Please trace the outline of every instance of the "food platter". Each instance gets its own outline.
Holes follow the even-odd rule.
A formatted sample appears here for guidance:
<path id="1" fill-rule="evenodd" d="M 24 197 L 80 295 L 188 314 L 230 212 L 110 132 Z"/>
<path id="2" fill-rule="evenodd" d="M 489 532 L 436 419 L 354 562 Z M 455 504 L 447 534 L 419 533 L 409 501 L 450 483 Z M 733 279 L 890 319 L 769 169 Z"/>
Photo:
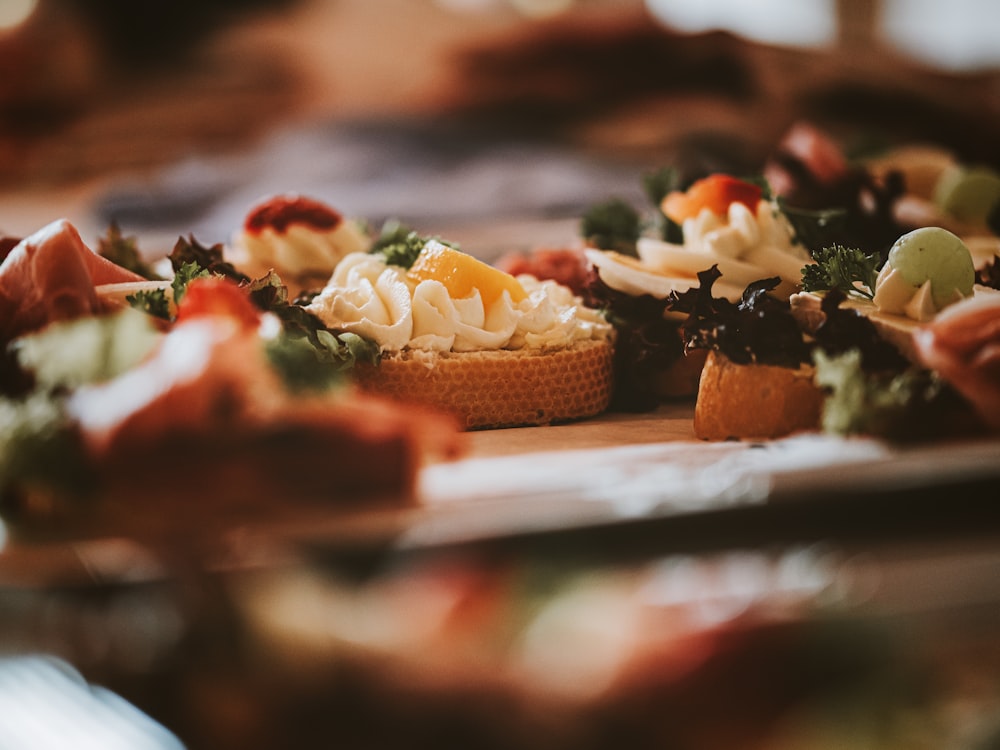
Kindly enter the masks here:
<path id="1" fill-rule="evenodd" d="M 463 434 L 465 449 L 456 459 L 425 464 L 417 477 L 415 502 L 379 504 L 304 501 L 293 492 L 245 507 L 206 496 L 192 516 L 168 508 L 144 527 L 149 530 L 164 516 L 171 533 L 137 536 L 129 528 L 91 522 L 83 529 L 40 540 L 19 540 L 15 531 L 0 550 L 0 578 L 11 583 L 110 582 L 170 574 L 170 566 L 182 560 L 211 570 L 265 567 L 305 558 L 337 567 L 451 552 L 585 557 L 600 561 L 732 548 L 831 541 L 841 543 L 900 540 L 928 533 L 974 535 L 989 534 L 996 528 L 995 487 L 1000 475 L 1000 444 L 995 437 L 896 445 L 874 438 L 845 438 L 811 432 L 774 440 L 704 441 L 695 436 L 693 395 L 641 413 L 612 411 L 562 424 L 477 430 Z M 147 511 L 126 502 L 126 516 L 142 517 Z M 489 225 L 470 233 L 481 240 Z"/>

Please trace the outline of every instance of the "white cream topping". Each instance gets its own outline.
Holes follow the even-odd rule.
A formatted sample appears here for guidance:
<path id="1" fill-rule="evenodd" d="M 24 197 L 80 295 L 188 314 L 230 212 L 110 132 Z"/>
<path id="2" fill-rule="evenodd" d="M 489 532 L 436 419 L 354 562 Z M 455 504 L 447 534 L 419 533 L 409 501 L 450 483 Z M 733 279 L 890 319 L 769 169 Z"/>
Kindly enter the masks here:
<path id="1" fill-rule="evenodd" d="M 749 283 L 778 275 L 783 282 L 778 292 L 790 294 L 801 284 L 801 267 L 812 262 L 806 250 L 793 242 L 793 229 L 772 203 L 761 199 L 754 212 L 742 203 L 731 203 L 724 218 L 704 208 L 698 216 L 683 222 L 683 245 L 648 237 L 640 238 L 637 243 L 638 261 L 602 251 L 588 251 L 588 257 L 597 267 L 603 281 L 613 288 L 629 294 L 649 294 L 663 299 L 672 289 L 681 292 L 697 285 L 697 274 L 716 265 L 722 275 L 713 288 L 714 292 L 731 300 L 737 300 Z"/>
<path id="2" fill-rule="evenodd" d="M 880 312 L 904 316 L 919 322 L 930 321 L 942 309 L 935 304 L 932 293 L 932 285 L 929 279 L 919 286 L 915 286 L 904 279 L 902 274 L 887 262 L 877 276 L 873 302 Z M 954 299 L 949 304 L 962 299 L 962 295 L 956 290 Z"/>
<path id="3" fill-rule="evenodd" d="M 661 271 L 671 270 L 691 275 L 717 264 L 726 282 L 740 286 L 775 275 L 794 286 L 801 282 L 801 267 L 811 261 L 807 250 L 793 242 L 793 229 L 770 201 L 761 200 L 754 211 L 741 202 L 730 203 L 726 216 L 720 216 L 705 208 L 695 217 L 685 220 L 682 226 L 684 241 L 681 245 L 650 239 L 640 240 L 638 247 L 640 259 Z"/>
<path id="4" fill-rule="evenodd" d="M 443 283 L 432 279 L 414 282 L 401 267 L 385 264 L 380 257 L 366 253 L 351 253 L 338 264 L 326 286 L 307 308 L 332 328 L 353 332 L 377 343 L 384 353 L 410 349 L 433 352 L 565 347 L 581 340 L 609 338 L 612 328 L 597 311 L 587 308 L 569 289 L 549 280 L 542 281 L 525 274 L 517 277 L 528 296 L 515 304 L 506 290 L 491 306 L 485 306 L 477 289 L 469 297 L 453 299 Z"/>
<path id="5" fill-rule="evenodd" d="M 353 222 L 343 220 L 331 230 L 321 231 L 305 224 L 293 223 L 282 233 L 271 227 L 266 227 L 258 233 L 241 231 L 234 240 L 235 247 L 246 255 L 246 260 L 261 268 L 272 268 L 280 275 L 299 276 L 315 274 L 324 275 L 331 273 L 341 259 L 352 252 L 362 252 L 368 249 L 369 241 Z"/>

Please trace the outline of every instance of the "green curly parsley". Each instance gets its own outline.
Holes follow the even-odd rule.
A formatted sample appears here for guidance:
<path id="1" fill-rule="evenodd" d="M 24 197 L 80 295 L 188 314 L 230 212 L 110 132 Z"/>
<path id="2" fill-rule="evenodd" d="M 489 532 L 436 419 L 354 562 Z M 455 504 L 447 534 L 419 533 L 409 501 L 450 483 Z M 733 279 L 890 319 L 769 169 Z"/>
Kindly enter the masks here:
<path id="1" fill-rule="evenodd" d="M 171 311 L 170 300 L 165 289 L 140 290 L 126 297 L 126 301 L 135 309 L 155 317 L 167 320 L 171 320 Z M 186 292 L 188 285 L 195 279 L 214 275 L 195 261 L 181 263 L 171 282 L 171 295 L 175 305 L 179 304 Z"/>
<path id="2" fill-rule="evenodd" d="M 154 317 L 169 320 L 171 316 L 170 303 L 164 289 L 157 289 L 153 290 L 142 290 L 130 295 L 126 296 L 126 300 L 132 308 Z"/>
<path id="3" fill-rule="evenodd" d="M 459 249 L 455 243 L 445 241 L 437 237 L 424 236 L 396 220 L 389 220 L 383 226 L 379 235 L 374 241 L 369 251 L 370 253 L 380 255 L 387 265 L 399 266 L 408 269 L 412 266 L 428 241 L 434 240 L 455 249 Z"/>
<path id="4" fill-rule="evenodd" d="M 878 273 L 881 261 L 877 254 L 868 255 L 859 249 L 836 244 L 814 251 L 813 258 L 816 262 L 802 268 L 802 286 L 805 291 L 828 291 L 836 289 L 848 294 L 858 295 L 869 299 L 873 298 Z"/>

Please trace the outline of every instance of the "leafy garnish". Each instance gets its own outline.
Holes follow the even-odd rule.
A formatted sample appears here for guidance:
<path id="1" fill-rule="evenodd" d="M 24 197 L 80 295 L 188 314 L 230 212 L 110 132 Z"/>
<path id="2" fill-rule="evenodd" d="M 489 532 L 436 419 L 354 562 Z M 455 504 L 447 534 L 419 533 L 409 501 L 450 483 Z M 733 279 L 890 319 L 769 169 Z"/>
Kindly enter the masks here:
<path id="1" fill-rule="evenodd" d="M 644 193 L 652 205 L 659 206 L 668 193 L 681 188 L 681 178 L 680 173 L 675 167 L 667 166 L 645 173 L 642 177 L 642 184 Z"/>
<path id="2" fill-rule="evenodd" d="M 223 276 L 241 284 L 247 283 L 251 280 L 247 275 L 239 271 L 231 264 L 224 260 L 222 243 L 218 243 L 209 247 L 200 244 L 193 236 L 179 238 L 168 258 L 175 275 L 171 283 L 174 306 L 179 305 L 190 282 L 194 279 L 214 275 Z"/>
<path id="3" fill-rule="evenodd" d="M 881 335 L 868 317 L 856 309 L 841 307 L 847 295 L 839 290 L 832 290 L 823 296 L 821 303 L 822 321 L 813 332 L 816 346 L 823 349 L 828 355 L 844 353 L 855 349 L 861 354 L 861 365 L 867 373 L 900 371 L 909 366 L 909 361 L 897 348 Z"/>
<path id="4" fill-rule="evenodd" d="M 351 333 L 334 331 L 326 326 L 321 319 L 297 303 L 289 303 L 287 289 L 274 271 L 245 285 L 251 301 L 260 309 L 276 316 L 282 324 L 282 334 L 267 344 L 266 350 L 270 360 L 291 392 L 316 391 L 325 389 L 341 381 L 344 373 L 358 362 L 376 364 L 379 360 L 379 348 L 375 343 Z"/>
<path id="5" fill-rule="evenodd" d="M 641 412 L 653 410 L 661 402 L 657 390 L 657 376 L 674 362 L 684 356 L 683 345 L 676 321 L 666 318 L 667 301 L 648 295 L 632 295 L 612 289 L 600 277 L 592 267 L 583 286 L 583 300 L 588 307 L 602 310 L 606 318 L 617 330 L 614 355 L 614 384 L 612 409 L 630 412 Z"/>
<path id="6" fill-rule="evenodd" d="M 268 342 L 266 348 L 267 357 L 291 393 L 321 392 L 342 382 L 344 373 L 360 361 L 377 362 L 378 349 L 375 345 L 355 334 L 343 333 L 335 334 L 326 328 L 315 330 L 313 339 L 284 334 Z"/>
<path id="7" fill-rule="evenodd" d="M 580 230 L 581 236 L 593 247 L 604 250 L 612 250 L 633 257 L 637 256 L 636 244 L 641 232 L 641 221 L 639 213 L 627 202 L 619 198 L 612 198 L 604 202 L 593 205 L 585 211 L 581 219 Z"/>
<path id="8" fill-rule="evenodd" d="M 907 191 L 901 172 L 892 169 L 877 177 L 858 162 L 834 174 L 819 168 L 826 160 L 801 156 L 789 141 L 783 141 L 768 158 L 765 170 L 768 174 L 781 175 L 782 188 L 778 204 L 796 230 L 797 239 L 811 252 L 835 244 L 864 247 L 884 258 L 893 243 L 905 231 L 896 218 L 894 205 Z M 819 143 L 826 142 L 831 150 L 839 149 L 828 137 L 813 128 L 808 128 Z"/>
<path id="9" fill-rule="evenodd" d="M 698 274 L 699 285 L 685 292 L 672 292 L 669 299 L 673 311 L 688 313 L 688 318 L 680 325 L 686 349 L 709 349 L 721 352 L 734 362 L 742 364 L 754 363 L 796 367 L 809 360 L 809 347 L 788 303 L 768 293 L 781 283 L 778 277 L 762 279 L 748 285 L 738 303 L 713 296 L 712 287 L 721 274 L 716 265 Z"/>
<path id="10" fill-rule="evenodd" d="M 141 290 L 131 295 L 126 296 L 126 300 L 131 307 L 152 316 L 166 320 L 170 320 L 171 314 L 170 303 L 164 289 L 155 289 L 151 290 Z"/>
<path id="11" fill-rule="evenodd" d="M 778 208 L 792 226 L 795 242 L 809 249 L 813 254 L 825 246 L 836 243 L 836 238 L 844 235 L 847 231 L 849 212 L 844 208 L 831 208 L 815 210 L 789 206 L 784 196 L 778 196 L 776 200 Z"/>
<path id="12" fill-rule="evenodd" d="M 210 274 L 220 275 L 231 279 L 239 283 L 249 282 L 250 278 L 245 274 L 239 271 L 230 263 L 224 260 L 222 243 L 218 243 L 208 247 L 202 245 L 190 235 L 187 239 L 182 237 L 178 239 L 172 251 L 168 257 L 175 275 L 181 272 L 183 267 L 192 263 Z"/>
<path id="13" fill-rule="evenodd" d="M 384 224 L 380 233 L 369 249 L 369 253 L 381 255 L 385 264 L 398 266 L 409 269 L 413 264 L 425 245 L 432 239 L 450 247 L 459 249 L 455 243 L 445 241 L 437 237 L 431 237 L 423 236 L 411 228 L 395 220 L 389 220 Z"/>
<path id="14" fill-rule="evenodd" d="M 858 295 L 869 299 L 873 298 L 881 260 L 877 254 L 868 255 L 859 249 L 836 244 L 814 251 L 813 258 L 816 262 L 802 268 L 802 286 L 805 291 L 827 291 L 836 289 L 848 294 Z"/>
<path id="15" fill-rule="evenodd" d="M 19 499 L 22 492 L 47 488 L 59 494 L 86 496 L 96 487 L 96 479 L 86 457 L 80 436 L 67 414 L 62 397 L 47 392 L 39 391 L 17 400 L 0 398 L 0 512 L 9 519 L 16 521 L 20 510 Z"/>
<path id="16" fill-rule="evenodd" d="M 381 254 L 386 264 L 398 266 L 409 269 L 413 264 L 426 244 L 426 240 L 413 230 L 400 240 L 386 245 L 376 252 Z"/>
<path id="17" fill-rule="evenodd" d="M 972 434 L 980 427 L 967 403 L 932 371 L 911 366 L 895 370 L 873 373 L 864 368 L 862 352 L 855 349 L 831 355 L 818 348 L 814 353 L 815 383 L 827 391 L 822 417 L 822 429 L 827 432 L 842 435 L 864 434 L 901 442 L 936 439 L 949 434 Z"/>
<path id="18" fill-rule="evenodd" d="M 656 236 L 665 241 L 680 244 L 683 240 L 683 233 L 681 227 L 664 214 L 660 207 L 666 195 L 673 191 L 681 188 L 681 179 L 680 172 L 674 167 L 662 167 L 644 175 L 642 180 L 643 190 L 648 200 L 655 208 L 654 217 L 652 223 Z"/>
<path id="19" fill-rule="evenodd" d="M 135 237 L 124 237 L 117 223 L 112 222 L 106 235 L 98 239 L 98 254 L 120 266 L 150 280 L 157 280 L 161 278 L 155 271 L 142 257 Z"/>
<path id="20" fill-rule="evenodd" d="M 212 274 L 205 268 L 195 261 L 181 263 L 179 267 L 175 269 L 175 275 L 171 283 L 172 294 L 175 305 L 179 305 L 185 294 L 188 286 L 193 279 L 210 277 Z"/>
<path id="21" fill-rule="evenodd" d="M 36 333 L 17 339 L 10 350 L 20 365 L 33 376 L 31 389 L 17 398 L 0 398 L 0 493 L 6 496 L 4 515 L 16 514 L 17 508 L 12 508 L 20 490 L 46 488 L 55 490 L 60 494 L 85 495 L 93 486 L 93 478 L 77 430 L 65 407 L 65 395 L 78 387 L 111 379 L 134 367 L 157 344 L 160 335 L 144 315 L 126 309 L 114 314 L 55 323 Z"/>
<path id="22" fill-rule="evenodd" d="M 277 308 L 288 305 L 288 290 L 277 273 L 272 269 L 264 276 L 251 280 L 243 285 L 246 290 L 251 301 L 260 309 L 266 311 L 272 311 Z"/>

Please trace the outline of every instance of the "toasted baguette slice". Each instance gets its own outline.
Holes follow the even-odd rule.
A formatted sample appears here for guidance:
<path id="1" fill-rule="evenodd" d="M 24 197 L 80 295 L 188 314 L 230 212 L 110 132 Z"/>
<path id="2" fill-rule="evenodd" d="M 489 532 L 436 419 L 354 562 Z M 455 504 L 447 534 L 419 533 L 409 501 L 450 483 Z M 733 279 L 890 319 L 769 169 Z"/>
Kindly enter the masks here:
<path id="1" fill-rule="evenodd" d="M 588 340 L 560 350 L 528 349 L 467 352 L 423 353 L 410 350 L 384 357 L 377 366 L 359 365 L 355 367 L 356 381 L 362 389 L 388 396 L 400 401 L 427 406 L 453 414 L 466 429 L 478 429 L 547 424 L 568 421 L 595 415 L 606 409 L 611 398 L 613 345 L 610 340 Z"/>
<path id="2" fill-rule="evenodd" d="M 702 371 L 694 417 L 694 430 L 697 438 L 709 440 L 744 439 L 770 439 L 819 428 L 824 397 L 822 390 L 813 383 L 813 367 L 805 366 L 797 369 L 768 365 L 744 365 L 734 363 L 723 354 L 713 351 L 708 356 Z"/>

